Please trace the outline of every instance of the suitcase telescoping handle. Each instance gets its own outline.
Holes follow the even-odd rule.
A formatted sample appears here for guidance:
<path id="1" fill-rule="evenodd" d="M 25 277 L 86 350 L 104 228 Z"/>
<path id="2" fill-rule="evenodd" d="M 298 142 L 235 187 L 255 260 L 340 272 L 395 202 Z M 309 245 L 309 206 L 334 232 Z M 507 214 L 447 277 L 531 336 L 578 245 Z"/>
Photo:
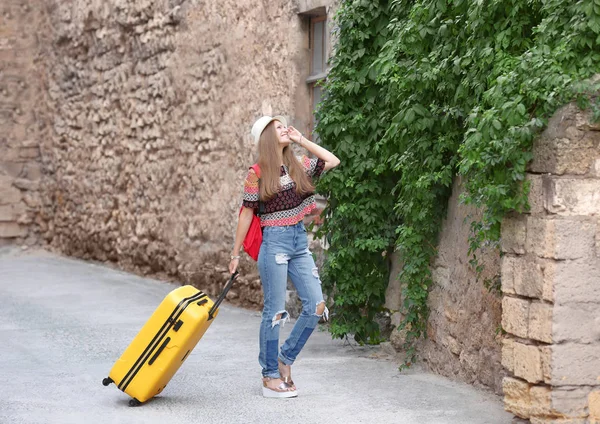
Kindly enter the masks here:
<path id="1" fill-rule="evenodd" d="M 237 277 L 239 273 L 236 270 L 231 276 L 228 282 L 224 288 L 223 291 L 215 302 L 214 304 L 210 310 L 208 316 L 209 316 L 208 320 L 212 320 L 214 318 L 214 314 L 226 296 L 228 292 L 232 286 L 234 281 Z"/>

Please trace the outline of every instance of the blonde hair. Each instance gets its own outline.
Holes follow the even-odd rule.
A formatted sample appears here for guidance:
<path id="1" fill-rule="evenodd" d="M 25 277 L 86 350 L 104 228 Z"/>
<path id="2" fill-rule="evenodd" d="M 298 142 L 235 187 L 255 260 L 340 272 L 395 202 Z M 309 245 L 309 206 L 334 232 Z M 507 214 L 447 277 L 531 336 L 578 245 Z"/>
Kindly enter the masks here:
<path id="1" fill-rule="evenodd" d="M 295 156 L 290 145 L 284 147 L 282 154 L 280 154 L 279 145 L 279 141 L 275 127 L 275 121 L 271 121 L 267 126 L 260 136 L 258 146 L 259 157 L 258 158 L 258 164 L 260 168 L 260 191 L 259 196 L 262 201 L 266 201 L 272 198 L 280 189 L 280 164 L 282 163 L 287 166 L 290 176 L 296 185 L 296 193 L 303 195 L 314 192 L 315 188 L 304 167 Z"/>

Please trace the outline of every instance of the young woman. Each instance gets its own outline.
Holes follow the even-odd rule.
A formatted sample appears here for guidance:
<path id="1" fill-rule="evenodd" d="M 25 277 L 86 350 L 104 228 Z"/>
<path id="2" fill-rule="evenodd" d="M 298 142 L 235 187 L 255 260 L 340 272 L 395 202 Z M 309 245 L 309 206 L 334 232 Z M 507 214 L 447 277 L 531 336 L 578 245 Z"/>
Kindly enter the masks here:
<path id="1" fill-rule="evenodd" d="M 308 140 L 295 128 L 287 126 L 286 119 L 280 116 L 263 116 L 253 124 L 252 134 L 258 145 L 259 156 L 258 160 L 260 179 L 251 167 L 244 185 L 243 209 L 239 217 L 229 271 L 233 274 L 238 267 L 241 247 L 250 225 L 254 213 L 259 207 L 259 199 L 263 204 L 263 212 L 260 217 L 263 239 L 258 259 L 258 266 L 263 288 L 264 302 L 259 340 L 260 344 L 259 362 L 262 368 L 263 382 L 263 395 L 267 397 L 284 398 L 297 396 L 296 388 L 291 378 L 291 366 L 323 315 L 327 318 L 328 312 L 324 301 L 318 272 L 308 247 L 306 230 L 302 219 L 315 208 L 314 187 L 312 180 L 323 172 L 339 165 L 339 159 L 327 150 Z M 304 307 L 290 335 L 279 349 L 279 329 L 289 318 L 285 308 L 286 288 L 288 274 L 295 286 Z M 317 157 L 310 160 L 306 155 L 298 159 L 293 153 L 290 143 L 296 143 Z"/>

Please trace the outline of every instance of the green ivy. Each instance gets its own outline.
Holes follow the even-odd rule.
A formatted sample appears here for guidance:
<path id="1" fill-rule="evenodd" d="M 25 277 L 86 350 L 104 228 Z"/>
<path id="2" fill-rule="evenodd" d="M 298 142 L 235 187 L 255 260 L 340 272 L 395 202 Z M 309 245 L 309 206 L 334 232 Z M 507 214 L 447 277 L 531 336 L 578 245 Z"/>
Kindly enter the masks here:
<path id="1" fill-rule="evenodd" d="M 507 212 L 528 210 L 525 169 L 532 156 L 532 141 L 558 107 L 592 90 L 591 83 L 583 83 L 600 69 L 600 0 L 577 1 L 569 0 L 421 0 L 358 0 L 342 2 L 335 18 L 335 51 L 325 89 L 325 96 L 318 109 L 318 130 L 323 145 L 338 154 L 343 164 L 334 172 L 323 176 L 318 187 L 331 198 L 321 232 L 330 245 L 323 273 L 324 288 L 334 299 L 331 330 L 336 338 L 352 334 L 360 343 L 380 343 L 381 337 L 374 317 L 384 310 L 385 294 L 390 271 L 389 256 L 396 249 L 405 264 L 398 278 L 403 288 L 403 327 L 407 332 L 408 363 L 415 358 L 414 341 L 424 335 L 427 318 L 427 296 L 431 283 L 430 263 L 436 254 L 437 237 L 456 174 L 464 177 L 466 191 L 462 200 L 483 209 L 483 217 L 473 223 L 469 250 L 478 271 L 476 252 L 483 244 L 497 245 L 500 235 L 500 223 Z"/>

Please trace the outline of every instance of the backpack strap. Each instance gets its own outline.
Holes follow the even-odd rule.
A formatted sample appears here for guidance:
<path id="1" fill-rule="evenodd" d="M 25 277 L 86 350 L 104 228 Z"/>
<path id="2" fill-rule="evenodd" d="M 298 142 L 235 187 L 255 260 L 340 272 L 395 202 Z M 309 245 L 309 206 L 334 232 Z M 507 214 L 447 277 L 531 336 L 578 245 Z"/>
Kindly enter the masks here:
<path id="1" fill-rule="evenodd" d="M 259 206 L 257 216 L 261 217 L 260 216 L 264 213 L 264 204 L 260 199 L 260 168 L 258 164 L 251 165 L 251 169 L 253 169 L 259 179 L 258 183 L 259 185 Z"/>
<path id="2" fill-rule="evenodd" d="M 258 178 L 260 178 L 260 168 L 258 164 L 255 164 L 251 166 L 251 170 L 252 168 L 255 172 Z"/>

